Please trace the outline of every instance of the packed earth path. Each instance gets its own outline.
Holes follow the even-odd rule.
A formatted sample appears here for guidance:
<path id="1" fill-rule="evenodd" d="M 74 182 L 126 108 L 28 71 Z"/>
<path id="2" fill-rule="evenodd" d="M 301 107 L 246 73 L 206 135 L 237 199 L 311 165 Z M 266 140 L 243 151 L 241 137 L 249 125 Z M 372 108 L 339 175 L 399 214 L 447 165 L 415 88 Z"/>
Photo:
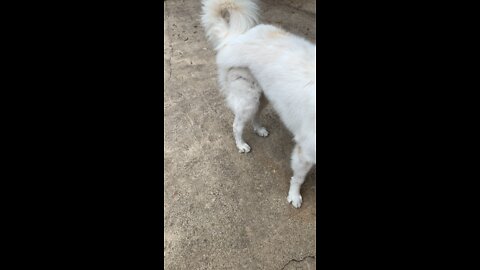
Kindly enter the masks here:
<path id="1" fill-rule="evenodd" d="M 316 269 L 316 166 L 308 175 L 302 189 L 303 205 L 298 209 L 293 208 L 286 200 L 291 176 L 290 158 L 293 147 L 292 136 L 269 105 L 262 113 L 260 119 L 270 133 L 265 139 L 254 134 L 250 126 L 245 127 L 244 139 L 252 148 L 251 153 L 240 154 L 235 145 L 232 132 L 233 115 L 226 106 L 218 88 L 216 77 L 215 53 L 206 39 L 200 20 L 201 2 L 197 1 L 167 0 L 164 4 L 164 219 L 164 269 L 171 270 L 231 269 L 268 270 L 293 269 Z M 316 13 L 314 0 L 270 0 L 261 2 L 261 18 L 263 22 L 278 25 L 286 30 L 316 43 Z"/>

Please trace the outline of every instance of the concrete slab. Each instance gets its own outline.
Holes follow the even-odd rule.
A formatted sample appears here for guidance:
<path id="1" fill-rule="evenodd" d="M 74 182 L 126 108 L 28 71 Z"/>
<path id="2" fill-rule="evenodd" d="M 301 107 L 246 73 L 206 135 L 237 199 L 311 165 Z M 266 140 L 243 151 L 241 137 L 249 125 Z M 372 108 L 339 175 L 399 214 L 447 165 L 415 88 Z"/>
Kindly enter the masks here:
<path id="1" fill-rule="evenodd" d="M 315 169 L 311 172 L 302 188 L 303 202 L 301 209 L 294 209 L 286 200 L 291 173 L 289 157 L 293 148 L 292 138 L 271 108 L 267 107 L 262 113 L 261 120 L 270 132 L 269 137 L 261 138 L 246 129 L 245 139 L 253 149 L 249 154 L 239 154 L 235 146 L 232 133 L 233 115 L 224 104 L 223 99 L 218 90 L 216 79 L 215 54 L 206 40 L 200 22 L 200 1 L 166 0 L 164 4 L 164 65 L 164 126 L 164 156 L 165 160 L 164 177 L 164 268 L 169 270 L 192 269 L 315 269 L 316 233 Z M 316 36 L 315 27 L 315 0 L 281 1 L 268 0 L 262 3 L 263 21 L 280 25 L 285 29 L 314 41 Z"/>

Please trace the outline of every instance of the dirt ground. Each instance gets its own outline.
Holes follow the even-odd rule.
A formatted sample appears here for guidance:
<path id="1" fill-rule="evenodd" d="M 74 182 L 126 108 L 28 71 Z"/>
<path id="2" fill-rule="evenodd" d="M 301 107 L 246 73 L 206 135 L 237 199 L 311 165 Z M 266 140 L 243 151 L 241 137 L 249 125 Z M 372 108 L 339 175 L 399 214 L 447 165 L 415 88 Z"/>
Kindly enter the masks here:
<path id="1" fill-rule="evenodd" d="M 263 270 L 298 269 L 316 269 L 316 196 L 315 167 L 310 173 L 302 188 L 303 203 L 300 209 L 293 208 L 286 200 L 291 172 L 290 155 L 293 148 L 292 137 L 269 105 L 262 113 L 261 120 L 271 134 L 265 138 L 257 136 L 247 126 L 244 137 L 253 150 L 247 154 L 240 154 L 236 149 L 232 133 L 233 114 L 228 110 L 218 90 L 214 52 L 206 40 L 200 21 L 200 1 L 166 0 L 164 4 L 164 126 L 164 199 L 164 268 L 170 270 L 193 269 L 259 269 Z M 279 25 L 285 29 L 315 42 L 316 35 L 315 22 L 315 0 L 262 0 L 262 21 Z"/>

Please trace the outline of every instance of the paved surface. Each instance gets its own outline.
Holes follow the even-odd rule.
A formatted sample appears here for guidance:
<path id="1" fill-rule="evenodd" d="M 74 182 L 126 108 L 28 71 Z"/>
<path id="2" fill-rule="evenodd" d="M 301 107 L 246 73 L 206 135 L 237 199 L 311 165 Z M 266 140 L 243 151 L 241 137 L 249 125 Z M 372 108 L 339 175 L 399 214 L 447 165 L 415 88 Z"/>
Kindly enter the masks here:
<path id="1" fill-rule="evenodd" d="M 164 179 L 164 268 L 170 270 L 190 269 L 194 270 L 205 269 L 315 269 L 316 263 L 316 200 L 315 167 L 310 173 L 302 188 L 303 202 L 301 209 L 294 209 L 286 200 L 291 173 L 289 157 L 293 148 L 292 138 L 269 105 L 262 113 L 261 120 L 270 132 L 267 138 L 258 137 L 249 128 L 245 132 L 245 139 L 253 149 L 249 154 L 240 154 L 236 149 L 232 133 L 233 115 L 225 105 L 217 87 L 214 52 L 206 40 L 199 19 L 200 1 L 167 0 L 164 5 L 164 65 L 164 114 L 164 156 L 165 160 Z M 315 41 L 315 0 L 275 1 L 262 2 L 262 18 L 264 22 L 277 24 L 289 31 Z"/>

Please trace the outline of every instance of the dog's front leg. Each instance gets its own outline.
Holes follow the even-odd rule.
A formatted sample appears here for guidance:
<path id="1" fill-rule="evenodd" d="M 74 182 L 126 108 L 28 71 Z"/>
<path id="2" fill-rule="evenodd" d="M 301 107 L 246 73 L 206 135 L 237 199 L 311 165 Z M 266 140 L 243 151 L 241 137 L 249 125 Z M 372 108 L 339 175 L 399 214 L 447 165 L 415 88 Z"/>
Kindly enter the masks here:
<path id="1" fill-rule="evenodd" d="M 314 164 L 309 162 L 303 157 L 302 148 L 297 144 L 294 149 L 292 155 L 292 159 L 291 164 L 293 172 L 293 176 L 291 177 L 289 193 L 287 198 L 288 202 L 292 204 L 295 208 L 299 208 L 302 203 L 302 197 L 300 193 L 301 186 L 303 183 L 307 174 Z"/>

